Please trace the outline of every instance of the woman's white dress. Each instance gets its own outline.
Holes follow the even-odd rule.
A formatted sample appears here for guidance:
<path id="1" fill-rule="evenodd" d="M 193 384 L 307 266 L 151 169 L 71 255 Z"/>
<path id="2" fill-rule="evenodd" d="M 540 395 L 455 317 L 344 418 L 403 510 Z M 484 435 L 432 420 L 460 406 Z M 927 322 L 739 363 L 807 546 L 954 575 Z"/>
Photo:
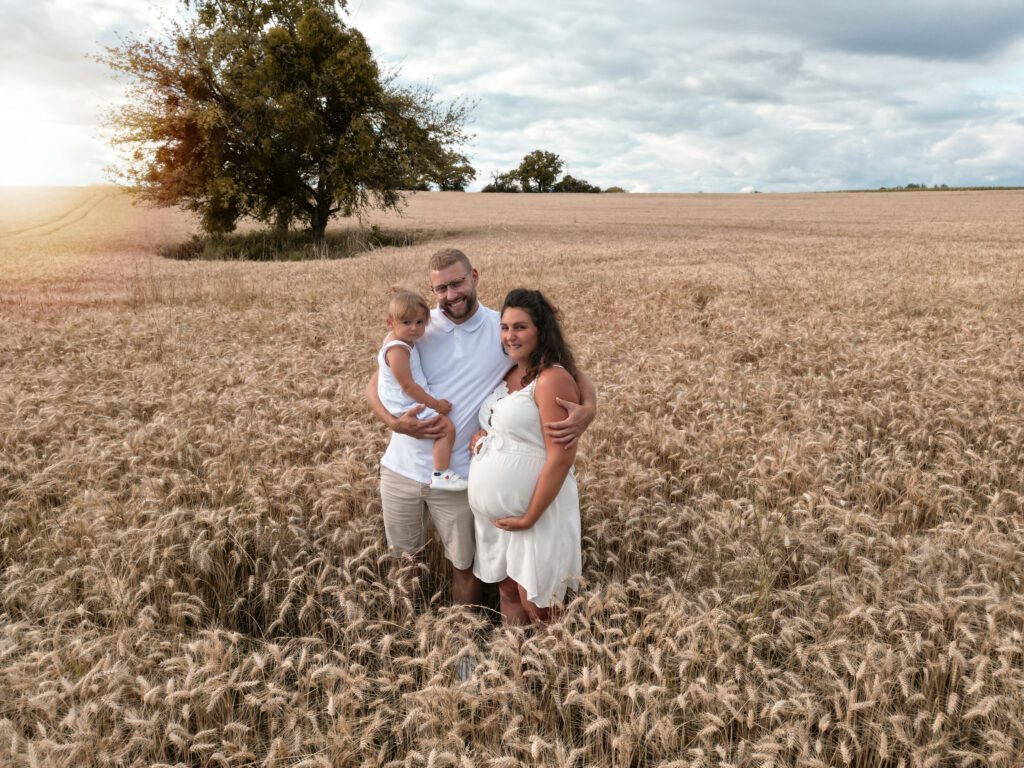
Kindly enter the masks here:
<path id="1" fill-rule="evenodd" d="M 510 394 L 504 380 L 484 402 L 479 413 L 480 424 L 488 433 L 471 462 L 468 495 L 475 522 L 476 550 L 473 571 L 483 582 L 498 582 L 509 576 L 525 588 L 529 600 L 540 608 L 562 601 L 568 587 L 575 588 L 582 571 L 580 515 L 576 481 L 571 468 L 558 495 L 530 530 L 506 531 L 493 526 L 492 520 L 525 514 L 546 458 L 540 414 L 534 399 L 535 379 L 529 385 Z"/>

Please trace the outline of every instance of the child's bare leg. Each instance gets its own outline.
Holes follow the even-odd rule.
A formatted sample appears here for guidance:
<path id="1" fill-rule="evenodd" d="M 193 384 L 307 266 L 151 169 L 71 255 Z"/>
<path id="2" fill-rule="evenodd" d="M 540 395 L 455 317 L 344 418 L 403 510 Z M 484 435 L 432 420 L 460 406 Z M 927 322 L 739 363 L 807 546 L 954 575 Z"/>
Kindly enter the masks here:
<path id="1" fill-rule="evenodd" d="M 450 465 L 452 449 L 455 437 L 455 428 L 453 422 L 446 416 L 442 415 L 440 418 L 442 419 L 441 423 L 444 429 L 444 435 L 434 441 L 433 448 L 433 465 L 435 471 L 443 471 L 449 469 Z"/>
<path id="2" fill-rule="evenodd" d="M 451 456 L 455 435 L 455 428 L 451 420 L 442 415 L 441 425 L 443 430 L 443 436 L 434 441 L 433 450 L 434 468 L 430 483 L 432 489 L 447 491 L 465 491 L 469 482 L 455 470 L 450 468 Z"/>

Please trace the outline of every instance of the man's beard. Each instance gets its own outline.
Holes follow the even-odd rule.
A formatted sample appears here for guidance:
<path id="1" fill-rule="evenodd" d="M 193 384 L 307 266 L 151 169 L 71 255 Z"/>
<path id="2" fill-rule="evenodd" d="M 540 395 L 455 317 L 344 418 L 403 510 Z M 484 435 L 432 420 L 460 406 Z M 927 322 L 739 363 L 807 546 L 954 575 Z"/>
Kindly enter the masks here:
<path id="1" fill-rule="evenodd" d="M 477 307 L 477 300 L 475 295 L 462 297 L 465 300 L 461 308 L 457 313 L 452 311 L 447 300 L 442 303 L 441 308 L 447 315 L 453 319 L 461 319 L 468 316 Z"/>

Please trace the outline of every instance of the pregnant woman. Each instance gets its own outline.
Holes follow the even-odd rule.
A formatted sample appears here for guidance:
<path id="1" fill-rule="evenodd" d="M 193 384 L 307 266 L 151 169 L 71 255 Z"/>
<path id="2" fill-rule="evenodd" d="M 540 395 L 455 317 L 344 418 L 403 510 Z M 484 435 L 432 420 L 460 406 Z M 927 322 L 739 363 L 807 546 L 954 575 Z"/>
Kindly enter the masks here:
<path id="1" fill-rule="evenodd" d="M 572 353 L 565 341 L 554 309 L 539 291 L 516 289 L 508 294 L 502 307 L 500 327 L 502 345 L 514 365 L 482 406 L 478 417 L 483 428 L 473 437 L 468 495 L 475 522 L 476 552 L 473 571 L 483 582 L 499 582 L 503 622 L 512 625 L 547 621 L 569 587 L 575 587 L 582 570 L 580 519 L 576 482 L 571 469 L 577 448 L 566 449 L 550 441 L 541 424 L 564 419 L 567 412 L 557 401 L 580 402 Z"/>

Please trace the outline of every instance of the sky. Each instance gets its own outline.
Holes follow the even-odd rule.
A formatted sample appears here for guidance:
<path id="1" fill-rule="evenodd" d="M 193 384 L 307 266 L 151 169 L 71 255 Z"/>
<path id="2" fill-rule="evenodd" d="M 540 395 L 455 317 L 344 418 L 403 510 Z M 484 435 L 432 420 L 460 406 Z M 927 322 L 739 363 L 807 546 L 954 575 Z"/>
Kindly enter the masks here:
<path id="1" fill-rule="evenodd" d="M 874 188 L 912 183 L 949 186 L 1024 185 L 1024 4 L 1018 0 L 751 0 L 635 0 L 630 4 L 580 0 L 460 0 L 350 0 L 345 20 L 364 34 L 380 63 L 407 84 L 429 85 L 442 100 L 464 99 L 475 103 L 468 128 L 473 137 L 465 150 L 478 174 L 474 190 L 536 148 L 558 153 L 572 175 L 603 187 L 617 185 L 634 192 L 791 192 Z M 175 12 L 176 0 L 21 0 L 0 0 L 0 181 L 0 185 L 77 185 L 110 181 L 103 169 L 114 159 L 100 126 L 101 113 L 119 101 L 123 89 L 90 57 L 123 35 L 142 34 L 155 23 L 159 9 Z"/>

